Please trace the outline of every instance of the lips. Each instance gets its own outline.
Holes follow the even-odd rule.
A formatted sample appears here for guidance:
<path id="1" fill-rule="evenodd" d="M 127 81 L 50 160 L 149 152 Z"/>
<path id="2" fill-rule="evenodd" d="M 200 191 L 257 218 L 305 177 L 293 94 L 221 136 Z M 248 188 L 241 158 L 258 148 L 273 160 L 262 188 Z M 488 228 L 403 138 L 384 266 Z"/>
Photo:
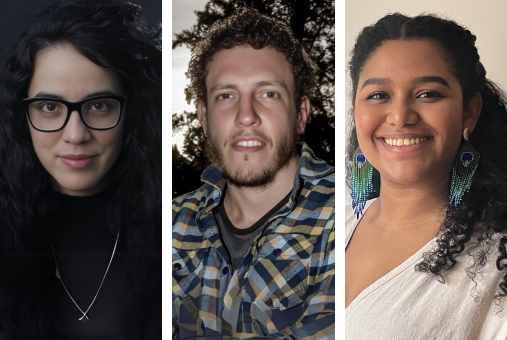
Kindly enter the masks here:
<path id="1" fill-rule="evenodd" d="M 265 144 L 266 143 L 261 143 L 260 141 L 254 140 L 251 140 L 247 141 L 241 141 L 235 144 L 235 145 L 245 147 L 252 147 L 261 146 Z"/>
<path id="2" fill-rule="evenodd" d="M 426 147 L 428 141 L 433 138 L 427 135 L 417 134 L 392 134 L 379 136 L 377 138 L 386 149 L 391 152 L 398 153 L 409 153 L 417 151 L 422 149 Z"/>
<path id="3" fill-rule="evenodd" d="M 92 164 L 96 158 L 96 156 L 92 155 L 86 155 L 82 154 L 76 155 L 72 154 L 68 154 L 68 155 L 59 156 L 59 159 L 67 166 L 74 169 L 80 169 L 85 168 Z"/>
<path id="4" fill-rule="evenodd" d="M 236 151 L 243 153 L 248 153 L 257 152 L 261 150 L 265 147 L 267 143 L 263 140 L 256 136 L 242 136 L 234 139 L 231 143 L 231 147 Z"/>
<path id="5" fill-rule="evenodd" d="M 408 146 L 425 142 L 428 139 L 425 137 L 420 137 L 422 138 L 416 137 L 418 138 L 384 138 L 384 141 L 388 144 L 392 146 Z"/>

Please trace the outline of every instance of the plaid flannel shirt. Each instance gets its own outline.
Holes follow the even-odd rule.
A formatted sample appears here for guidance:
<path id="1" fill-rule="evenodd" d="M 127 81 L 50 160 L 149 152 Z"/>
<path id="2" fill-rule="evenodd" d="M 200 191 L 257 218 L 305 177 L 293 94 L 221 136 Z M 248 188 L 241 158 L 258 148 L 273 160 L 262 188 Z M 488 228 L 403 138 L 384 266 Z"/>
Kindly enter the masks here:
<path id="1" fill-rule="evenodd" d="M 218 227 L 212 212 L 219 202 L 226 183 L 217 169 L 212 166 L 206 169 L 202 175 L 203 187 L 173 200 L 172 259 L 173 305 L 173 338 L 178 339 L 201 336 L 217 339 L 241 339 L 262 337 L 276 339 L 334 339 L 334 253 L 335 197 L 334 168 L 316 158 L 306 144 L 302 144 L 301 157 L 294 188 L 288 203 L 270 218 L 236 271 L 231 273 L 231 259 L 221 240 Z"/>

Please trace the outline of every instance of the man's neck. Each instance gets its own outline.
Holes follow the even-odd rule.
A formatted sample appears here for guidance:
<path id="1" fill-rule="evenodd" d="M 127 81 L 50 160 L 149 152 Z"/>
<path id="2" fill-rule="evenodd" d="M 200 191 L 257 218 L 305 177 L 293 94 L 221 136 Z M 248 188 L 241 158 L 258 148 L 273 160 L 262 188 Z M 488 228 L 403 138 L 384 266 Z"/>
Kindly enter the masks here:
<path id="1" fill-rule="evenodd" d="M 265 187 L 261 188 L 239 188 L 233 185 L 228 185 L 224 201 L 224 207 L 231 223 L 238 229 L 245 229 L 251 226 L 267 213 L 293 189 L 295 176 L 297 170 L 299 165 L 300 155 L 290 160 L 289 164 L 278 172 L 274 180 Z"/>

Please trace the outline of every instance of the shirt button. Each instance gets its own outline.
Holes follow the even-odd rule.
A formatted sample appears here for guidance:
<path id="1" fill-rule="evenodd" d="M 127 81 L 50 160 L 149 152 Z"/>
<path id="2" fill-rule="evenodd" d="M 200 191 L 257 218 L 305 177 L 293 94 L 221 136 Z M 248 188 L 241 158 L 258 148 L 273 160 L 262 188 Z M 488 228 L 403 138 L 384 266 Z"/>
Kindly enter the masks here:
<path id="1" fill-rule="evenodd" d="M 176 270 L 180 270 L 182 267 L 182 265 L 178 263 L 176 263 L 175 265 L 174 263 L 173 269 Z"/>
<path id="2" fill-rule="evenodd" d="M 223 274 L 226 275 L 229 273 L 229 268 L 228 267 L 224 267 L 222 271 Z"/>
<path id="3" fill-rule="evenodd" d="M 281 249 L 275 249 L 272 254 L 275 256 L 279 256 L 281 253 L 282 252 Z"/>

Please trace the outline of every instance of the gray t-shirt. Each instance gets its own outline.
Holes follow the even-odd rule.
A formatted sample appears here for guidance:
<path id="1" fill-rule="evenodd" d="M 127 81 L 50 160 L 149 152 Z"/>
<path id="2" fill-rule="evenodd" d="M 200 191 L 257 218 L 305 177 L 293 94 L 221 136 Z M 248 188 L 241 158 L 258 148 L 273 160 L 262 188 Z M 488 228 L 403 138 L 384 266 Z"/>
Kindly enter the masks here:
<path id="1" fill-rule="evenodd" d="M 222 240 L 232 260 L 233 272 L 238 269 L 243 259 L 247 254 L 254 241 L 264 228 L 265 223 L 283 206 L 289 201 L 291 192 L 289 192 L 277 205 L 250 227 L 245 229 L 238 229 L 231 223 L 224 208 L 223 201 L 213 212 L 219 228 Z M 222 197 L 225 197 L 225 190 L 224 193 Z"/>

